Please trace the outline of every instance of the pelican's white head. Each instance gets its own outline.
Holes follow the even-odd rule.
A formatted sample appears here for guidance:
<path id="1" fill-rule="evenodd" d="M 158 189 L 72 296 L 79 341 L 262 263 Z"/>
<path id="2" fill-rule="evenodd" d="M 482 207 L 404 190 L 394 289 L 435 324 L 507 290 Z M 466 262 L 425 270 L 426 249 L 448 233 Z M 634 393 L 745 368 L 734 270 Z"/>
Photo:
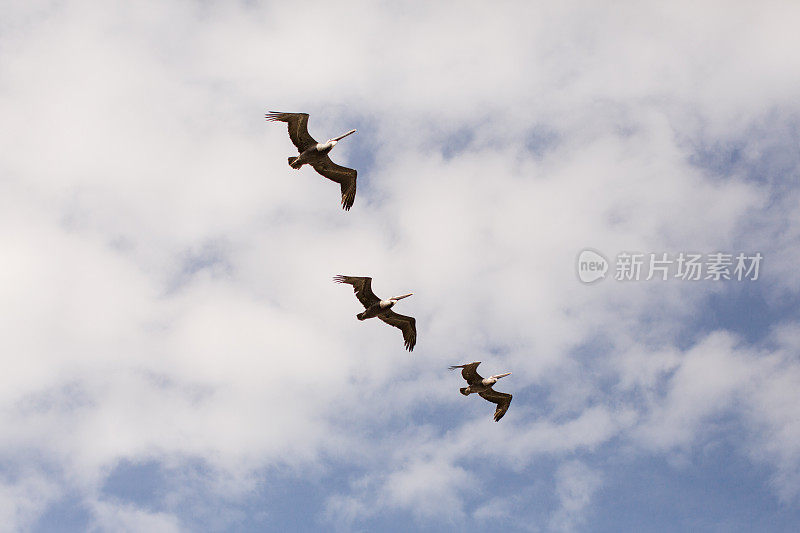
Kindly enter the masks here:
<path id="1" fill-rule="evenodd" d="M 333 147 L 337 144 L 339 140 L 343 139 L 345 137 L 357 132 L 357 131 L 358 130 L 354 129 L 346 133 L 335 138 L 330 139 L 325 143 Z"/>
<path id="2" fill-rule="evenodd" d="M 488 383 L 492 385 L 498 381 L 501 378 L 511 375 L 511 371 L 507 373 L 500 374 L 498 375 L 494 375 L 489 378 L 486 380 L 484 380 L 484 383 Z"/>

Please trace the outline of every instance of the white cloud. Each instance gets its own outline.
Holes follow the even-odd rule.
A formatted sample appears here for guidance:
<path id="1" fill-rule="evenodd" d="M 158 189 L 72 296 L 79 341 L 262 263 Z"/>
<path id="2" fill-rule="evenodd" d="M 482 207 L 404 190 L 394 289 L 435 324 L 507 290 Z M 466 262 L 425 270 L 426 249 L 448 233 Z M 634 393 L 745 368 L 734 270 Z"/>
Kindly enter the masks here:
<path id="1" fill-rule="evenodd" d="M 462 514 L 460 493 L 468 491 L 474 482 L 471 475 L 461 468 L 435 461 L 414 461 L 401 470 L 391 474 L 387 480 L 385 488 L 389 500 L 395 504 L 412 510 L 418 515 L 431 517 L 443 514 L 450 517 Z"/>
<path id="2" fill-rule="evenodd" d="M 565 463 L 559 468 L 556 474 L 556 493 L 560 506 L 551 518 L 549 525 L 552 530 L 561 531 L 573 531 L 584 523 L 586 519 L 585 512 L 590 505 L 595 492 L 602 486 L 602 480 L 599 474 L 579 461 L 574 460 Z"/>
<path id="3" fill-rule="evenodd" d="M 735 412 L 748 423 L 748 454 L 772 466 L 777 493 L 789 500 L 797 496 L 798 438 L 791 392 L 798 378 L 787 327 L 769 337 L 779 348 L 744 347 L 731 333 L 713 333 L 686 348 L 681 332 L 720 284 L 577 282 L 573 269 L 576 252 L 589 245 L 606 253 L 734 250 L 743 244 L 768 251 L 764 278 L 774 292 L 796 291 L 796 190 L 783 195 L 778 210 L 770 208 L 776 185 L 756 182 L 740 168 L 720 180 L 690 162 L 697 142 L 742 142 L 756 153 L 766 148 L 747 136 L 773 112 L 797 114 L 796 8 L 677 3 L 666 6 L 509 3 L 500 7 L 472 1 L 453 9 L 433 6 L 380 5 L 151 3 L 133 5 L 85 2 L 6 8 L 0 42 L 0 110 L 5 126 L 0 133 L 0 242 L 5 253 L 0 279 L 3 352 L 13 355 L 0 386 L 0 423 L 15 430 L 0 437 L 0 450 L 9 456 L 31 449 L 64 471 L 64 479 L 42 482 L 91 500 L 120 459 L 208 463 L 232 494 L 245 494 L 265 468 L 305 469 L 357 464 L 379 498 L 358 487 L 328 495 L 328 513 L 356 522 L 387 509 L 413 509 L 425 519 L 433 499 L 461 518 L 465 499 L 488 488 L 469 461 L 491 461 L 518 472 L 545 455 L 563 462 L 554 488 L 561 502 L 552 527 L 575 528 L 602 476 L 569 458 L 576 451 L 593 453 L 616 438 L 628 439 L 652 453 L 673 453 L 702 439 L 704 423 L 721 413 Z M 333 159 L 347 165 L 368 147 L 376 149 L 351 213 L 340 212 L 337 187 L 308 170 L 290 171 L 284 159 L 293 151 L 283 127 L 262 121 L 269 108 L 312 112 L 311 132 L 321 138 L 356 126 L 360 131 L 337 148 Z M 399 332 L 381 323 L 355 321 L 358 304 L 350 291 L 329 281 L 336 274 L 373 275 L 378 294 L 416 293 L 398 310 L 418 317 L 419 343 L 413 355 L 404 354 Z M 501 384 L 516 396 L 502 423 L 491 422 L 491 404 L 457 395 L 458 380 L 445 366 L 477 359 L 514 376 Z M 97 523 L 178 527 L 172 516 L 104 503 L 92 507 Z M 14 489 L 6 515 L 31 516 L 42 509 L 40 490 Z M 534 131 L 550 133 L 551 143 L 534 154 L 528 144 Z"/>
<path id="4" fill-rule="evenodd" d="M 106 502 L 96 502 L 93 509 L 95 520 L 92 529 L 98 531 L 140 532 L 147 531 L 158 533 L 168 533 L 182 531 L 179 521 L 173 516 L 163 513 L 153 513 L 127 505 L 123 505 Z"/>
<path id="5" fill-rule="evenodd" d="M 736 355 L 734 340 L 729 335 L 718 333 L 710 336 L 696 345 L 684 355 L 681 363 L 669 380 L 667 396 L 650 410 L 649 419 L 641 428 L 642 437 L 648 444 L 657 448 L 684 446 L 693 442 L 703 421 L 732 407 L 736 394 L 747 380 L 752 369 L 747 361 Z"/>
<path id="6" fill-rule="evenodd" d="M 0 480 L 0 531 L 18 531 L 28 529 L 37 522 L 38 518 L 59 495 L 59 490 L 56 484 L 39 473 L 31 471 L 23 471 L 17 481 Z"/>
<path id="7" fill-rule="evenodd" d="M 771 465 L 773 485 L 782 499 L 792 501 L 800 491 L 800 446 L 797 437 L 800 430 L 800 409 L 792 399 L 794 390 L 800 385 L 800 367 L 797 363 L 795 347 L 787 343 L 778 343 L 773 350 L 760 350 L 738 343 L 729 334 L 713 333 L 681 355 L 681 363 L 666 377 L 663 397 L 651 398 L 646 418 L 632 433 L 648 449 L 665 450 L 677 449 L 686 452 L 689 447 L 715 438 L 715 419 L 725 415 L 736 415 L 744 426 L 739 438 L 745 442 L 743 450 L 756 460 Z M 794 337 L 797 327 L 784 328 L 770 341 Z"/>

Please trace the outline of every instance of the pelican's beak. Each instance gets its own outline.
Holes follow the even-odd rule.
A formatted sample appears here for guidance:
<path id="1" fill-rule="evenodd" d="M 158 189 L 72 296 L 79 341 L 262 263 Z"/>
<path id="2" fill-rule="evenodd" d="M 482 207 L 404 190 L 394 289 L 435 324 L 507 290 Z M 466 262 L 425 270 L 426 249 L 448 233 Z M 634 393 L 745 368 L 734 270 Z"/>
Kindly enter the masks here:
<path id="1" fill-rule="evenodd" d="M 498 379 L 504 377 L 508 376 L 512 374 L 511 372 L 507 372 L 509 373 L 504 373 L 496 376 Z"/>
<path id="2" fill-rule="evenodd" d="M 413 295 L 413 293 L 410 293 L 405 295 L 399 296 L 392 298 L 394 300 L 399 300 Z"/>
<path id="3" fill-rule="evenodd" d="M 354 129 L 340 136 L 333 139 L 331 140 L 338 141 L 344 138 L 345 137 L 357 132 L 357 131 L 358 130 Z"/>

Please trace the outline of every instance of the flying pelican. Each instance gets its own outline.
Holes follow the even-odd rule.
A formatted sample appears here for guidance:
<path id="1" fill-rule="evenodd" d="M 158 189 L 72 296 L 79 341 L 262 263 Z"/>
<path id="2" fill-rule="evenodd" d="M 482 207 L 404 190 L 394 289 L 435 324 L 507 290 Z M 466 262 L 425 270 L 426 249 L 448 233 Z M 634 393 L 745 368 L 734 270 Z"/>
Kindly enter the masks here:
<path id="1" fill-rule="evenodd" d="M 394 297 L 387 300 L 382 300 L 373 293 L 371 287 L 372 277 L 359 277 L 338 275 L 333 278 L 336 283 L 346 283 L 352 285 L 357 298 L 365 308 L 365 311 L 356 315 L 359 320 L 365 320 L 376 316 L 386 323 L 400 329 L 403 334 L 406 349 L 412 352 L 416 341 L 415 318 L 396 313 L 390 309 L 400 300 L 412 295 L 412 293 Z"/>
<path id="2" fill-rule="evenodd" d="M 271 112 L 264 115 L 268 121 L 280 121 L 288 123 L 288 131 L 291 140 L 301 154 L 296 157 L 288 157 L 289 166 L 298 170 L 303 164 L 309 164 L 321 175 L 341 185 L 342 207 L 348 211 L 353 205 L 356 192 L 356 186 L 357 170 L 340 166 L 332 162 L 328 154 L 341 139 L 356 132 L 356 128 L 342 135 L 328 140 L 324 143 L 319 143 L 308 133 L 307 124 L 309 116 L 307 113 L 293 113 Z"/>
<path id="3" fill-rule="evenodd" d="M 462 368 L 462 376 L 467 381 L 468 386 L 460 389 L 461 394 L 467 396 L 472 393 L 477 393 L 483 398 L 498 405 L 493 418 L 495 422 L 499 421 L 504 415 L 509 408 L 512 398 L 511 394 L 496 391 L 491 387 L 501 378 L 510 375 L 511 372 L 495 375 L 488 378 L 482 378 L 476 370 L 481 361 L 477 361 L 467 364 L 450 366 L 449 369 L 454 370 L 458 368 Z"/>

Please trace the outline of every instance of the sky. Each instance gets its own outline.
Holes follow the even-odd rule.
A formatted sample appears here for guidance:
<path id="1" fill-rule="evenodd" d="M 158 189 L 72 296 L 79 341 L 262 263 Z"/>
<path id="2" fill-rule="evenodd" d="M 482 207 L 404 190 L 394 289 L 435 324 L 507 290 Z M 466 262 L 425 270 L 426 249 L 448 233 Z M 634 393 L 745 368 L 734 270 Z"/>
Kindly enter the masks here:
<path id="1" fill-rule="evenodd" d="M 794 2 L 402 2 L 12 1 L 0 5 L 0 299 L 0 531 L 521 531 L 797 531 L 800 527 L 800 114 L 800 7 Z M 294 152 L 284 125 L 263 120 L 269 110 L 310 113 L 309 132 L 320 142 L 355 128 L 330 154 L 335 162 L 358 169 L 358 192 L 351 212 L 341 210 L 338 187 L 306 167 L 296 172 L 285 163 Z M 621 253 L 660 258 L 699 253 L 707 265 L 714 253 L 763 257 L 757 274 L 739 280 L 663 278 L 617 279 Z M 409 355 L 396 328 L 354 318 L 362 310 L 349 287 L 331 282 L 336 274 L 371 276 L 378 296 L 415 293 L 396 309 L 417 319 L 418 343 Z M 501 422 L 492 421 L 493 405 L 457 391 L 465 382 L 447 366 L 473 361 L 484 375 L 513 372 L 495 387 L 514 396 Z M 586 284 L 579 277 L 579 253 L 598 252 L 608 268 L 605 277 Z"/>

